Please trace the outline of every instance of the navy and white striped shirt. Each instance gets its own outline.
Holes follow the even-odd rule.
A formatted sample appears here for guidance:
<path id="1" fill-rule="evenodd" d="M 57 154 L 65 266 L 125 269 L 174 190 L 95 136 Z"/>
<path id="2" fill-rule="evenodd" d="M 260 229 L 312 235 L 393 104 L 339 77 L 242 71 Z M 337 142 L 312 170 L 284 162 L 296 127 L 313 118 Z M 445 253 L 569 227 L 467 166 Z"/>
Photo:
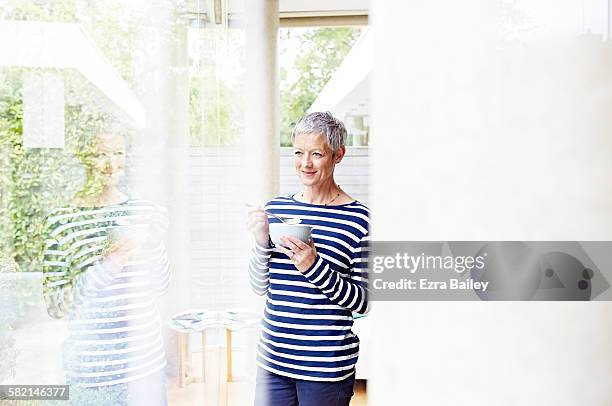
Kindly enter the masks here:
<path id="1" fill-rule="evenodd" d="M 146 223 L 161 231 L 167 227 L 166 211 L 146 200 L 130 200 L 124 203 L 105 207 L 91 208 L 68 207 L 55 210 L 47 218 L 47 239 L 44 262 L 44 294 L 49 314 L 55 318 L 69 316 L 69 337 L 64 344 L 65 371 L 68 383 L 89 387 L 99 387 L 129 382 L 161 371 L 166 363 L 161 331 L 160 317 L 156 304 L 157 298 L 168 290 L 171 276 L 164 244 L 159 240 L 150 241 L 135 252 L 125 267 L 115 277 L 110 273 L 102 259 L 102 250 L 107 246 L 109 228 L 116 226 L 118 222 L 128 222 Z"/>
<path id="2" fill-rule="evenodd" d="M 299 272 L 289 258 L 277 249 L 257 245 L 253 252 L 249 267 L 251 285 L 256 294 L 267 295 L 257 358 L 257 365 L 273 373 L 297 379 L 317 381 L 340 381 L 353 374 L 359 351 L 359 339 L 351 330 L 353 323 L 353 312 L 362 314 L 367 312 L 367 243 L 369 239 L 369 210 L 359 202 L 335 206 L 318 205 L 300 202 L 291 197 L 278 197 L 267 203 L 265 209 L 271 213 L 285 217 L 295 217 L 301 219 L 301 223 L 313 227 L 312 236 L 317 252 L 317 257 L 313 265 L 304 273 Z M 269 218 L 270 223 L 279 222 L 276 218 Z"/>

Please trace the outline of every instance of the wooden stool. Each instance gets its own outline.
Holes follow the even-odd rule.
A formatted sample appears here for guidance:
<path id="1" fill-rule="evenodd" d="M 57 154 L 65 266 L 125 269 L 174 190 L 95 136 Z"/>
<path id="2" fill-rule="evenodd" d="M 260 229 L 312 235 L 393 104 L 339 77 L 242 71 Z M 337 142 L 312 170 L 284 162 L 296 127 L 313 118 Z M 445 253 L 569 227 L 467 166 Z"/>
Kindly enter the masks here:
<path id="1" fill-rule="evenodd" d="M 202 343 L 202 376 L 198 377 L 194 376 L 190 376 L 189 371 L 191 368 L 191 355 L 189 349 L 189 336 L 192 332 L 187 332 L 177 331 L 179 360 L 179 387 L 182 388 L 194 382 L 205 382 L 205 366 L 206 330 L 200 331 Z M 226 327 L 226 378 L 227 382 L 231 382 L 233 378 L 232 340 L 232 330 Z"/>
<path id="2" fill-rule="evenodd" d="M 232 357 L 232 330 L 226 327 L 226 381 L 231 382 L 233 378 Z"/>
<path id="3" fill-rule="evenodd" d="M 242 331 L 242 328 L 231 328 L 224 326 L 226 333 L 226 382 L 232 382 L 235 380 L 239 380 L 242 378 L 239 376 L 234 378 L 233 371 L 233 358 L 232 337 L 234 332 Z"/>
<path id="4" fill-rule="evenodd" d="M 202 351 L 201 357 L 202 367 L 202 374 L 200 377 L 190 376 L 191 364 L 191 354 L 189 350 L 189 335 L 193 332 L 185 331 L 177 331 L 179 362 L 179 387 L 182 388 L 194 382 L 205 382 L 205 369 L 206 347 L 206 330 L 199 331 L 201 335 Z"/>
<path id="5" fill-rule="evenodd" d="M 259 324 L 260 316 L 253 312 L 246 310 L 231 310 L 219 311 L 197 310 L 188 310 L 175 316 L 169 321 L 169 325 L 177 334 L 179 361 L 179 374 L 178 385 L 182 388 L 193 382 L 205 382 L 206 328 L 224 328 L 226 332 L 226 382 L 233 382 L 232 336 L 233 332 L 249 328 Z M 191 365 L 191 356 L 189 348 L 189 336 L 193 333 L 201 333 L 202 351 L 202 376 L 198 377 L 190 375 Z"/>
<path id="6" fill-rule="evenodd" d="M 205 382 L 206 334 L 206 329 L 214 325 L 210 320 L 211 315 L 215 315 L 207 310 L 191 309 L 178 314 L 172 317 L 168 323 L 170 328 L 176 332 L 177 336 L 179 363 L 179 368 L 178 385 L 182 388 L 193 382 Z M 191 355 L 189 345 L 189 336 L 194 333 L 201 334 L 202 354 L 201 353 L 202 372 L 202 376 L 192 376 L 191 365 Z"/>

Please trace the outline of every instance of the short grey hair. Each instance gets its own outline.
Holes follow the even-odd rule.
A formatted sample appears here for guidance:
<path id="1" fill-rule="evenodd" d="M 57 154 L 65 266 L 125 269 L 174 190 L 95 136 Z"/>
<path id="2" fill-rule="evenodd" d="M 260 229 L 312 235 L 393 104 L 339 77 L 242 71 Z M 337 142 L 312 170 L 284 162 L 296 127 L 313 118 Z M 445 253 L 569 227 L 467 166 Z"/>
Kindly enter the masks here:
<path id="1" fill-rule="evenodd" d="M 347 131 L 342 121 L 336 118 L 328 111 L 326 112 L 314 112 L 306 115 L 297 122 L 291 136 L 291 142 L 294 143 L 296 135 L 301 134 L 307 135 L 314 134 L 321 134 L 326 136 L 328 143 L 334 154 L 345 144 L 347 136 Z"/>

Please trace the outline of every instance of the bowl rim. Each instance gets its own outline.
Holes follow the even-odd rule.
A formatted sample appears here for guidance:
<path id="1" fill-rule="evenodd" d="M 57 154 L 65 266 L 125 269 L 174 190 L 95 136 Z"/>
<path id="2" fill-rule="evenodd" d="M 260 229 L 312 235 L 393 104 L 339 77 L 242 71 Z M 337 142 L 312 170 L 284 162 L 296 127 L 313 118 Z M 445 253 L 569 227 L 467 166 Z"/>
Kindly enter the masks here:
<path id="1" fill-rule="evenodd" d="M 289 224 L 277 222 L 273 223 L 268 224 L 271 226 L 275 226 L 294 227 L 305 227 L 312 228 L 312 226 L 311 225 L 303 224 Z"/>

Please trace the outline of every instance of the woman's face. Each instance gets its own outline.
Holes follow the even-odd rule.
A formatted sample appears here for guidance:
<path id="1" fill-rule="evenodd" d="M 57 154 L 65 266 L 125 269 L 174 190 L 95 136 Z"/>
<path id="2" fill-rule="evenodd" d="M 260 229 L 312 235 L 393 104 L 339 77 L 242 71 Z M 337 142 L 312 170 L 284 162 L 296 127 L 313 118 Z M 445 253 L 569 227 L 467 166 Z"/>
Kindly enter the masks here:
<path id="1" fill-rule="evenodd" d="M 126 149 L 124 137 L 120 135 L 106 134 L 101 136 L 96 137 L 96 148 L 91 158 L 91 169 L 105 186 L 116 186 L 125 173 L 125 157 Z"/>
<path id="2" fill-rule="evenodd" d="M 293 149 L 295 169 L 299 178 L 304 186 L 316 186 L 324 184 L 333 178 L 335 164 L 341 160 L 343 150 L 339 151 L 334 155 L 328 142 L 326 137 L 322 134 L 296 134 L 294 141 L 294 145 Z"/>

